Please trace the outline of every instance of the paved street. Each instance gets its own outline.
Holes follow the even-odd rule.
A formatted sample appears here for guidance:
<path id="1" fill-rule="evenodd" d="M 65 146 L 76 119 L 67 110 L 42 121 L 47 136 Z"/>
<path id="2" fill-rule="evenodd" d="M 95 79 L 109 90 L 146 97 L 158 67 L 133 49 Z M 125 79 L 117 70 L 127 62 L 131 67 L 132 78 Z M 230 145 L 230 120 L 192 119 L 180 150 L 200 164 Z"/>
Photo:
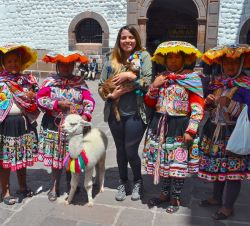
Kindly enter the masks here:
<path id="1" fill-rule="evenodd" d="M 0 202 L 0 225 L 13 226 L 50 226 L 54 225 L 63 226 L 157 226 L 169 225 L 184 226 L 198 226 L 202 225 L 217 226 L 231 226 L 250 225 L 250 182 L 244 182 L 240 196 L 235 207 L 235 212 L 233 217 L 226 221 L 213 221 L 210 216 L 217 208 L 202 208 L 198 205 L 200 198 L 205 198 L 211 194 L 212 188 L 211 184 L 201 181 L 196 178 L 190 178 L 186 180 L 184 190 L 182 196 L 182 206 L 177 214 L 170 215 L 165 212 L 166 205 L 157 208 L 155 207 L 151 209 L 146 204 L 148 199 L 159 194 L 160 186 L 153 186 L 151 177 L 144 175 L 145 195 L 142 201 L 132 202 L 129 195 L 124 202 L 117 202 L 114 198 L 118 181 L 118 170 L 115 158 L 115 147 L 109 130 L 107 124 L 103 122 L 103 102 L 99 97 L 97 93 L 97 81 L 88 82 L 96 100 L 96 105 L 93 122 L 94 126 L 103 130 L 108 136 L 109 140 L 109 144 L 107 152 L 106 167 L 105 189 L 104 193 L 97 194 L 94 201 L 95 205 L 91 208 L 87 207 L 86 202 L 86 195 L 82 185 L 80 193 L 74 198 L 74 204 L 67 206 L 64 205 L 64 201 L 66 188 L 65 178 L 62 179 L 61 192 L 61 196 L 56 202 L 52 203 L 48 201 L 47 194 L 50 184 L 50 169 L 45 168 L 40 162 L 36 166 L 28 169 L 28 184 L 31 189 L 36 190 L 42 186 L 42 192 L 32 198 L 23 200 L 22 202 L 13 206 L 7 206 Z M 18 189 L 16 176 L 13 172 L 11 176 L 11 190 L 14 192 Z M 143 149 L 141 145 L 140 151 Z"/>

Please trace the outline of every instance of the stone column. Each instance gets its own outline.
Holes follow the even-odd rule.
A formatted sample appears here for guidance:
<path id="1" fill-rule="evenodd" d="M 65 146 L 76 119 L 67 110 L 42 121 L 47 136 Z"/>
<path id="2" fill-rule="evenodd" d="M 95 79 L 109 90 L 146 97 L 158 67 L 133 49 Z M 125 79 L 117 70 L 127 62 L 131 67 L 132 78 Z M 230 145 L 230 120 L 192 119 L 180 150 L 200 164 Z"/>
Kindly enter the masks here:
<path id="1" fill-rule="evenodd" d="M 138 0 L 128 0 L 127 3 L 127 24 L 132 25 L 137 28 L 139 28 L 136 26 L 138 26 L 137 22 L 138 14 Z"/>
<path id="2" fill-rule="evenodd" d="M 205 48 L 206 34 L 206 19 L 200 18 L 197 19 L 198 24 L 197 41 L 197 47 L 200 51 L 204 52 Z"/>
<path id="3" fill-rule="evenodd" d="M 75 50 L 76 38 L 75 31 L 70 32 L 72 31 L 70 31 L 68 35 L 69 39 L 68 40 L 69 46 L 69 50 Z"/>
<path id="4" fill-rule="evenodd" d="M 210 48 L 214 47 L 217 45 L 218 31 L 219 16 L 220 0 L 208 0 L 207 18 L 206 37 L 206 44 L 205 48 L 206 50 Z"/>
<path id="5" fill-rule="evenodd" d="M 145 47 L 146 47 L 146 38 L 147 36 L 146 25 L 148 18 L 146 18 L 142 17 L 144 18 L 140 18 L 138 19 L 139 33 L 141 38 L 142 46 Z"/>

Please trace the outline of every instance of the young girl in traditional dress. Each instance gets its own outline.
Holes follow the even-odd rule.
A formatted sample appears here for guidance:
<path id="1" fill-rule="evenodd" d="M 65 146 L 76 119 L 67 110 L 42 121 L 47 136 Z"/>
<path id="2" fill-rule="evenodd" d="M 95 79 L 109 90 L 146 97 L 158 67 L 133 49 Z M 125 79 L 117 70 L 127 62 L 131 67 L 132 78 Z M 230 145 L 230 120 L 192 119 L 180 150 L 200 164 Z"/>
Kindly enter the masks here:
<path id="1" fill-rule="evenodd" d="M 16 204 L 17 198 L 10 194 L 10 184 L 9 180 L 10 176 L 10 171 L 16 171 L 20 190 L 16 193 L 25 197 L 31 197 L 34 193 L 27 187 L 26 180 L 26 166 L 32 166 L 37 160 L 37 140 L 35 134 L 36 127 L 34 127 L 35 121 L 39 114 L 35 99 L 36 92 L 38 91 L 38 85 L 35 78 L 31 75 L 20 73 L 25 69 L 35 62 L 37 58 L 36 54 L 33 50 L 26 46 L 20 45 L 10 45 L 8 46 L 0 47 L 0 51 L 2 51 L 2 59 L 1 59 L 3 70 L 0 76 L 0 148 L 0 163 L 1 171 L 0 175 L 2 191 L 3 202 L 8 205 Z"/>
<path id="2" fill-rule="evenodd" d="M 65 156 L 67 149 L 67 141 L 64 133 L 62 133 L 60 125 L 65 116 L 71 112 L 72 110 L 80 115 L 87 121 L 91 121 L 92 117 L 91 115 L 94 109 L 94 105 L 95 103 L 91 93 L 86 84 L 83 77 L 75 76 L 72 74 L 76 62 L 88 63 L 88 58 L 75 52 L 64 52 L 62 53 L 49 53 L 42 59 L 46 62 L 56 63 L 57 74 L 45 79 L 41 88 L 41 89 L 37 95 L 37 102 L 40 108 L 45 111 L 41 125 L 39 152 L 39 161 L 44 161 L 45 166 L 52 167 L 52 186 L 48 195 L 49 201 L 55 201 L 59 195 L 59 189 L 60 181 L 63 165 L 63 159 Z"/>
<path id="3" fill-rule="evenodd" d="M 154 175 L 154 184 L 159 183 L 159 177 L 164 178 L 160 196 L 159 198 L 154 198 L 149 201 L 149 205 L 157 205 L 163 202 L 170 201 L 170 205 L 166 208 L 168 213 L 174 213 L 179 209 L 181 192 L 184 184 L 184 179 L 191 173 L 198 173 L 198 167 L 199 158 L 198 143 L 199 139 L 197 136 L 198 126 L 203 117 L 203 93 L 201 80 L 198 74 L 190 70 L 185 70 L 183 66 L 192 64 L 201 54 L 195 47 L 188 43 L 184 42 L 171 41 L 165 42 L 159 45 L 154 54 L 152 60 L 159 64 L 166 66 L 166 71 L 158 75 L 150 87 L 145 97 L 145 101 L 148 106 L 156 108 L 147 132 L 144 150 L 144 163 L 147 174 Z"/>
<path id="4" fill-rule="evenodd" d="M 239 194 L 241 186 L 241 181 L 245 178 L 250 178 L 250 155 L 240 155 L 234 154 L 226 150 L 227 141 L 232 133 L 244 103 L 248 105 L 248 115 L 250 112 L 250 78 L 243 73 L 242 68 L 250 66 L 250 47 L 237 45 L 233 46 L 222 46 L 209 50 L 204 54 L 203 59 L 208 64 L 216 63 L 220 65 L 223 72 L 210 81 L 208 88 L 210 92 L 205 101 L 205 108 L 209 113 L 209 118 L 204 127 L 203 132 L 204 135 L 201 144 L 201 157 L 198 177 L 214 183 L 213 192 L 213 196 L 200 202 L 202 207 L 220 205 L 220 209 L 211 217 L 218 220 L 222 220 L 232 215 L 234 204 Z"/>

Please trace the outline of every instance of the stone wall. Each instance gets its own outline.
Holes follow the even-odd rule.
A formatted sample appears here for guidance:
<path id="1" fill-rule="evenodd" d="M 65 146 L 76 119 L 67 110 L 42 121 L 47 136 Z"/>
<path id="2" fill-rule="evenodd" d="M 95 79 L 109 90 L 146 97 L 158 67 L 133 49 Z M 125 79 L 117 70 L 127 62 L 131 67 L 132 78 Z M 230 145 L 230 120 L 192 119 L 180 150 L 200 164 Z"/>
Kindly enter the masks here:
<path id="1" fill-rule="evenodd" d="M 127 14 L 127 0 L 112 0 L 108 1 L 104 0 L 0 0 L 0 19 L 1 23 L 0 36 L 0 44 L 9 43 L 20 43 L 29 45 L 37 49 L 68 49 L 69 44 L 68 41 L 68 32 L 71 21 L 79 14 L 86 11 L 93 12 L 101 15 L 109 26 L 109 46 L 113 48 L 116 37 L 118 31 L 121 26 L 126 24 Z"/>
<path id="2" fill-rule="evenodd" d="M 218 44 L 235 43 L 239 42 L 239 37 L 241 29 L 244 24 L 250 17 L 250 0 L 221 0 L 220 3 L 220 16 L 219 20 L 218 39 Z"/>

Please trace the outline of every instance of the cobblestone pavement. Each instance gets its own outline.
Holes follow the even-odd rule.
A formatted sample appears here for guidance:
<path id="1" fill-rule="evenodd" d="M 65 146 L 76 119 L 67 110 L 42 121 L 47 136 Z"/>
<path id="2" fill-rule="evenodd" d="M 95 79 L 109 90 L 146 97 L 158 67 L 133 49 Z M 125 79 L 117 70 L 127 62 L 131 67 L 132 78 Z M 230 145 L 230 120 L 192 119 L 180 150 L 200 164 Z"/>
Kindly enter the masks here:
<path id="1" fill-rule="evenodd" d="M 82 185 L 80 193 L 76 196 L 72 205 L 66 206 L 64 204 L 66 186 L 65 181 L 65 175 L 62 180 L 61 189 L 61 196 L 56 202 L 52 203 L 48 201 L 47 194 L 50 184 L 50 169 L 45 168 L 40 162 L 36 166 L 28 169 L 28 184 L 31 189 L 36 190 L 42 186 L 42 192 L 31 198 L 22 200 L 22 202 L 12 206 L 7 206 L 0 202 L 0 225 L 17 226 L 48 226 L 52 225 L 67 226 L 130 226 L 159 226 L 164 225 L 187 226 L 195 225 L 226 226 L 231 226 L 250 225 L 250 182 L 244 182 L 242 188 L 240 196 L 237 201 L 233 217 L 226 221 L 213 221 L 210 216 L 217 208 L 202 208 L 198 205 L 200 198 L 205 198 L 211 194 L 212 188 L 211 184 L 201 181 L 196 178 L 190 178 L 186 180 L 184 190 L 182 196 L 182 205 L 177 214 L 170 215 L 165 212 L 166 204 L 159 207 L 149 208 L 146 203 L 149 198 L 158 194 L 161 187 L 152 185 L 152 178 L 143 174 L 145 189 L 145 195 L 142 201 L 132 202 L 129 195 L 124 202 L 118 202 L 114 200 L 117 184 L 118 186 L 118 171 L 115 158 L 115 147 L 109 130 L 107 124 L 103 122 L 103 103 L 97 93 L 97 81 L 89 81 L 90 88 L 94 94 L 96 101 L 93 124 L 97 127 L 105 131 L 109 139 L 109 144 L 107 152 L 106 168 L 105 191 L 95 196 L 95 205 L 91 208 L 87 207 L 86 202 L 86 195 Z M 16 176 L 14 172 L 11 176 L 11 189 L 13 193 L 18 189 Z M 140 151 L 143 149 L 141 145 Z"/>

